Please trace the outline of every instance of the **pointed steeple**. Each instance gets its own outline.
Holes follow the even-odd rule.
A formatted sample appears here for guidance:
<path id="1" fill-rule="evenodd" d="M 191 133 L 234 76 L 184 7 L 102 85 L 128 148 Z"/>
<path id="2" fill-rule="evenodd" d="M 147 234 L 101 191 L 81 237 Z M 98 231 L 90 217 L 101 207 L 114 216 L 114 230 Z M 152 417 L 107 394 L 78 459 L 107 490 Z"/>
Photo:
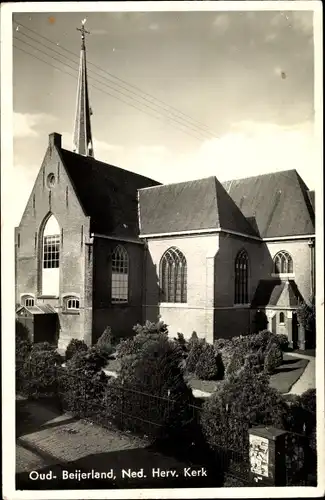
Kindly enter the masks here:
<path id="1" fill-rule="evenodd" d="M 86 21 L 85 18 L 82 22 L 82 27 L 76 29 L 81 32 L 81 42 L 80 61 L 78 83 L 75 120 L 74 127 L 74 136 L 73 140 L 75 152 L 81 155 L 94 157 L 94 154 L 92 138 L 90 117 L 92 113 L 89 104 L 89 98 L 87 76 L 86 56 L 85 37 L 85 33 L 90 34 L 85 29 L 84 25 Z"/>

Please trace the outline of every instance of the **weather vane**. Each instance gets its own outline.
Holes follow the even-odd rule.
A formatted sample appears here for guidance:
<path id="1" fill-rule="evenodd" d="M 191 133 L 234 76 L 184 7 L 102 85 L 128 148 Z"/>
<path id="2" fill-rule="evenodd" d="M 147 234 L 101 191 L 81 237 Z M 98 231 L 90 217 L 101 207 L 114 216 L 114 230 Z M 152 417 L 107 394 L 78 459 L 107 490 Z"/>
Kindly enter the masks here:
<path id="1" fill-rule="evenodd" d="M 76 28 L 77 30 L 81 32 L 82 43 L 83 41 L 84 43 L 85 38 L 85 34 L 90 34 L 90 32 L 85 29 L 86 18 L 81 21 L 82 27 L 80 28 Z"/>

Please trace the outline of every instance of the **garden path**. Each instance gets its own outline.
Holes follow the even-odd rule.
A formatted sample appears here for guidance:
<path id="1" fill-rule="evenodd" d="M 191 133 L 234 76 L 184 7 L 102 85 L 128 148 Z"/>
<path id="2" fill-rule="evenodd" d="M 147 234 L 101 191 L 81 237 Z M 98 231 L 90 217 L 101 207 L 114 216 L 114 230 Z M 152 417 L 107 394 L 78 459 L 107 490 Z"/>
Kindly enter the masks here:
<path id="1" fill-rule="evenodd" d="M 288 394 L 300 395 L 307 390 L 316 388 L 316 382 L 315 377 L 316 371 L 316 366 L 315 357 L 309 356 L 303 354 L 293 353 L 286 353 L 291 356 L 302 359 L 306 359 L 309 361 L 304 371 L 300 377 L 297 381 L 292 387 Z"/>

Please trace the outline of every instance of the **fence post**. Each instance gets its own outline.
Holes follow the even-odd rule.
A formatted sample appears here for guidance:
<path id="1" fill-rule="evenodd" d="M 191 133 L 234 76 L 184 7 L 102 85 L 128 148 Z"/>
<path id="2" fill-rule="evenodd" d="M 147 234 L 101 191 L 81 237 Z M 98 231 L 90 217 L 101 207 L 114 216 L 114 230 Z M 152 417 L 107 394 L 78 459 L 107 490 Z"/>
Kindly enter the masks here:
<path id="1" fill-rule="evenodd" d="M 125 395 L 124 384 L 124 380 L 122 377 L 120 389 L 121 391 L 121 419 L 120 421 L 121 429 L 124 430 L 124 399 Z"/>
<path id="2" fill-rule="evenodd" d="M 249 429 L 249 477 L 254 486 L 286 486 L 286 460 L 285 439 L 287 432 L 276 428 L 263 426 Z"/>

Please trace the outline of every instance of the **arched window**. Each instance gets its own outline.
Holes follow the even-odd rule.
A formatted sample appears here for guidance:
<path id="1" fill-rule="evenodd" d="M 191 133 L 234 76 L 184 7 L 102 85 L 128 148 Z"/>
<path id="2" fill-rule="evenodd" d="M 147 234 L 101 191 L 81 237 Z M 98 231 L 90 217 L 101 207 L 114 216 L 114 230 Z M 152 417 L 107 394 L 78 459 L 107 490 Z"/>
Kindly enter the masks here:
<path id="1" fill-rule="evenodd" d="M 248 256 L 245 250 L 243 248 L 237 255 L 235 262 L 235 304 L 248 304 Z"/>
<path id="2" fill-rule="evenodd" d="M 33 296 L 31 295 L 23 295 L 21 298 L 21 304 L 25 306 L 26 307 L 33 307 L 35 304 L 35 300 Z"/>
<path id="3" fill-rule="evenodd" d="M 63 298 L 63 312 L 68 313 L 79 313 L 80 307 L 80 300 L 78 296 L 74 295 L 65 295 Z"/>
<path id="4" fill-rule="evenodd" d="M 161 260 L 160 267 L 160 278 L 161 298 L 161 302 L 178 303 L 187 303 L 187 265 L 185 257 L 181 251 L 174 247 L 170 247 L 164 254 Z"/>
<path id="5" fill-rule="evenodd" d="M 275 274 L 289 274 L 293 273 L 293 263 L 291 255 L 286 251 L 285 252 L 284 250 L 279 252 L 275 255 L 273 263 L 274 263 L 273 268 L 274 275 Z"/>
<path id="6" fill-rule="evenodd" d="M 129 265 L 129 261 L 128 254 L 125 248 L 119 245 L 115 249 L 112 254 L 112 260 L 111 283 L 111 299 L 112 303 L 128 303 L 128 285 Z"/>
<path id="7" fill-rule="evenodd" d="M 44 226 L 42 238 L 42 295 L 49 296 L 59 296 L 59 278 L 60 256 L 60 227 L 54 215 L 51 215 Z"/>
<path id="8" fill-rule="evenodd" d="M 283 312 L 280 312 L 279 317 L 279 322 L 280 324 L 284 324 L 285 320 L 285 317 Z"/>

